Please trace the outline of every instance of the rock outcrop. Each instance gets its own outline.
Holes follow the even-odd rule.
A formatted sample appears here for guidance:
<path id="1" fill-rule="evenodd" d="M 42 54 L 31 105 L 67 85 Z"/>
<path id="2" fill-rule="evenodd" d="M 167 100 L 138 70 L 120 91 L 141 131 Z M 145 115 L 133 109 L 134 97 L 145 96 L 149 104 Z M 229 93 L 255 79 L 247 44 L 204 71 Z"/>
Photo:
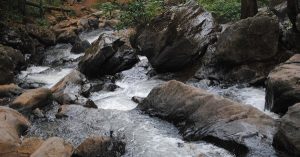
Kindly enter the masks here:
<path id="1" fill-rule="evenodd" d="M 267 81 L 266 92 L 266 109 L 270 110 L 273 112 L 280 114 L 285 114 L 287 111 L 289 106 L 291 106 L 298 102 L 300 102 L 300 87 L 299 83 L 300 77 L 300 55 L 296 54 L 287 61 L 283 63 L 277 67 L 273 70 L 271 72 L 268 77 Z"/>
<path id="2" fill-rule="evenodd" d="M 292 106 L 288 109 L 288 111 L 285 116 L 284 116 L 280 119 L 280 123 L 279 128 L 275 136 L 273 141 L 273 145 L 279 150 L 287 153 L 287 154 L 283 156 L 300 156 L 300 131 L 299 133 L 300 127 L 300 105 L 299 103 Z"/>
<path id="3" fill-rule="evenodd" d="M 30 126 L 30 122 L 21 114 L 14 110 L 7 107 L 0 107 L 0 156 L 7 157 L 13 157 L 17 156 L 17 151 L 16 151 L 21 142 L 20 138 L 29 127 Z"/>
<path id="4" fill-rule="evenodd" d="M 92 137 L 89 137 L 78 146 L 73 154 L 73 156 L 78 157 L 119 157 L 125 153 L 125 143 L 122 142 L 111 138 L 109 137 L 96 136 Z"/>
<path id="5" fill-rule="evenodd" d="M 226 149 L 232 152 L 237 156 L 270 156 L 275 154 L 272 145 L 273 136 L 276 130 L 275 123 L 273 119 L 257 109 L 251 106 L 237 103 L 225 98 L 211 94 L 203 90 L 186 85 L 176 81 L 170 81 L 160 86 L 155 87 L 145 99 L 138 105 L 142 110 L 153 115 L 160 117 L 174 123 L 180 130 L 185 140 L 204 140 Z"/>
<path id="6" fill-rule="evenodd" d="M 132 44 L 134 48 L 136 48 L 139 53 L 147 57 L 153 67 L 159 72 L 178 71 L 189 65 L 200 58 L 205 52 L 208 45 L 216 41 L 216 36 L 215 32 L 219 28 L 211 13 L 207 12 L 194 1 L 190 1 L 182 6 L 172 8 L 168 11 L 152 20 L 149 25 L 145 26 L 145 28 L 137 30 L 137 34 L 133 37 Z"/>
<path id="7" fill-rule="evenodd" d="M 1 75 L 0 80 L 0 84 L 3 84 L 12 83 L 14 79 L 14 74 L 26 65 L 24 57 L 20 51 L 12 48 L 10 47 L 4 46 L 0 44 L 0 71 Z"/>
<path id="8" fill-rule="evenodd" d="M 114 74 L 130 68 L 139 60 L 136 54 L 128 47 L 124 43 L 121 39 L 111 34 L 101 34 L 98 40 L 92 44 L 92 46 L 88 49 L 86 51 L 84 56 L 79 63 L 79 71 L 86 75 L 87 77 L 91 78 L 100 77 L 106 75 L 112 75 Z"/>
<path id="9" fill-rule="evenodd" d="M 44 107 L 52 102 L 52 94 L 50 89 L 44 88 L 39 88 L 35 89 L 31 89 L 26 91 L 16 98 L 10 105 L 10 107 L 21 111 L 30 111 L 35 109 L 36 108 L 40 108 Z"/>

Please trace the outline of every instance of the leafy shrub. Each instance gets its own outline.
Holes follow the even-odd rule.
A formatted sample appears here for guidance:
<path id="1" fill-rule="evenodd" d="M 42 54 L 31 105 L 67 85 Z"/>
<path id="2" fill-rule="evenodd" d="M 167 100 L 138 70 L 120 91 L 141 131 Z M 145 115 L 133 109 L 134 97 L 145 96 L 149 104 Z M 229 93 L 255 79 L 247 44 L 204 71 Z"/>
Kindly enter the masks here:
<path id="1" fill-rule="evenodd" d="M 146 24 L 156 16 L 162 12 L 163 10 L 163 1 L 161 0 L 133 0 L 133 1 L 129 3 L 126 7 L 123 8 L 120 17 L 121 24 L 117 27 L 120 28 L 131 26 L 142 25 Z"/>

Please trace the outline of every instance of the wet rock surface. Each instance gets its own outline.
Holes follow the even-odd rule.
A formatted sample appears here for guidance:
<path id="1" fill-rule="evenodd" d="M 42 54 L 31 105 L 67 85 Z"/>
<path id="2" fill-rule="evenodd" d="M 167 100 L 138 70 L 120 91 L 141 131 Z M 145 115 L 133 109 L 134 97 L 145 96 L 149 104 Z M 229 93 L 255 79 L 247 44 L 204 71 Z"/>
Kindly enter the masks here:
<path id="1" fill-rule="evenodd" d="M 288 111 L 285 116 L 284 116 L 280 119 L 280 123 L 279 128 L 275 136 L 273 141 L 273 145 L 279 150 L 286 153 L 287 154 L 282 154 L 282 156 L 299 156 L 300 154 L 300 131 L 299 133 L 300 125 L 300 105 L 299 103 L 289 107 Z"/>
<path id="2" fill-rule="evenodd" d="M 178 71 L 189 65 L 199 59 L 206 51 L 207 46 L 217 40 L 215 33 L 218 28 L 216 22 L 210 13 L 201 8 L 195 1 L 191 1 L 180 7 L 175 7 L 154 19 L 149 25 L 142 29 L 137 29 L 137 34 L 133 37 L 132 44 L 140 54 L 147 56 L 148 59 L 153 67 L 159 72 Z"/>
<path id="3" fill-rule="evenodd" d="M 66 76 L 51 88 L 51 90 L 53 94 L 55 100 L 61 104 L 73 104 L 77 103 L 80 104 L 85 102 L 86 101 L 84 97 L 80 96 L 83 91 L 84 86 L 83 88 L 84 83 L 86 80 L 85 76 L 83 74 L 76 70 L 73 70 L 71 73 Z"/>
<path id="4" fill-rule="evenodd" d="M 105 34 L 101 34 L 97 41 L 93 43 L 91 47 L 87 49 L 84 56 L 79 63 L 79 71 L 86 75 L 87 77 L 91 78 L 100 77 L 106 75 L 114 74 L 130 68 L 138 61 L 137 55 L 131 49 L 125 45 L 123 41 L 119 38 L 113 35 L 104 33 Z"/>
<path id="5" fill-rule="evenodd" d="M 36 89 L 31 89 L 26 91 L 16 98 L 10 105 L 10 107 L 16 109 L 20 111 L 24 111 L 24 112 L 33 110 L 36 108 L 44 107 L 52 103 L 52 94 L 50 89 L 44 88 L 38 88 Z"/>
<path id="6" fill-rule="evenodd" d="M 183 135 L 186 140 L 204 140 L 212 143 L 231 151 L 238 156 L 275 156 L 275 152 L 272 146 L 272 139 L 276 129 L 275 122 L 273 119 L 257 109 L 253 107 L 237 103 L 225 98 L 211 94 L 203 90 L 192 87 L 176 81 L 170 81 L 156 88 L 155 87 L 139 106 L 144 111 L 148 113 L 165 119 L 173 123 L 179 127 Z"/>
<path id="7" fill-rule="evenodd" d="M 287 61 L 278 66 L 273 70 L 271 72 L 268 77 L 267 81 L 266 94 L 266 108 L 276 113 L 281 114 L 281 115 L 286 113 L 288 109 L 289 106 L 291 106 L 300 101 L 300 89 L 299 85 L 300 75 L 300 63 L 299 65 L 300 59 L 300 55 L 296 54 Z"/>

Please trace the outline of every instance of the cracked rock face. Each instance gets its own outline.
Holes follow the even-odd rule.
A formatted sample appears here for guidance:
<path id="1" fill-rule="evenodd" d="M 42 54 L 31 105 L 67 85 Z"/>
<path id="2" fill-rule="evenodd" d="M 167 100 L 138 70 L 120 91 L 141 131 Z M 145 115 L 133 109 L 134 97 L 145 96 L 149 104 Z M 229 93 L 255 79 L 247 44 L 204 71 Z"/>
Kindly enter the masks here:
<path id="1" fill-rule="evenodd" d="M 275 130 L 275 122 L 273 119 L 257 109 L 251 106 L 237 103 L 225 98 L 211 94 L 203 90 L 186 85 L 176 81 L 170 81 L 153 89 L 147 97 L 139 105 L 141 109 L 151 114 L 162 118 L 174 123 L 181 131 L 185 140 L 204 140 L 213 143 L 230 151 L 239 156 L 267 156 L 274 155 L 275 152 L 272 146 L 272 141 Z"/>

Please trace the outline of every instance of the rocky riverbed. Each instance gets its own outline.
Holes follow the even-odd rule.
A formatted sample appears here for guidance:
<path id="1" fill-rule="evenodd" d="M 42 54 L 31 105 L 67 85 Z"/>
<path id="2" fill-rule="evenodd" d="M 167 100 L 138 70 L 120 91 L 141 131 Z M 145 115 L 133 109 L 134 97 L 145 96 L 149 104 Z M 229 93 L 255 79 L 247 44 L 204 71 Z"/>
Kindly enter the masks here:
<path id="1" fill-rule="evenodd" d="M 73 19 L 59 22 L 47 30 L 31 24 L 14 28 L 1 23 L 0 34 L 0 106 L 0 156 L 7 157 L 71 157 L 115 157 L 119 156 L 150 157 L 156 156 L 201 157 L 218 157 L 299 156 L 300 129 L 299 102 L 299 67 L 300 58 L 296 47 L 288 48 L 284 45 L 298 38 L 289 39 L 288 35 L 296 36 L 300 35 L 284 27 L 281 20 L 269 10 L 263 10 L 255 16 L 226 25 L 220 25 L 211 14 L 191 0 L 185 4 L 174 6 L 164 13 L 158 16 L 145 27 L 139 27 L 134 31 L 127 29 L 119 31 L 113 29 L 113 21 L 102 21 L 100 13 L 93 13 L 79 19 Z"/>

